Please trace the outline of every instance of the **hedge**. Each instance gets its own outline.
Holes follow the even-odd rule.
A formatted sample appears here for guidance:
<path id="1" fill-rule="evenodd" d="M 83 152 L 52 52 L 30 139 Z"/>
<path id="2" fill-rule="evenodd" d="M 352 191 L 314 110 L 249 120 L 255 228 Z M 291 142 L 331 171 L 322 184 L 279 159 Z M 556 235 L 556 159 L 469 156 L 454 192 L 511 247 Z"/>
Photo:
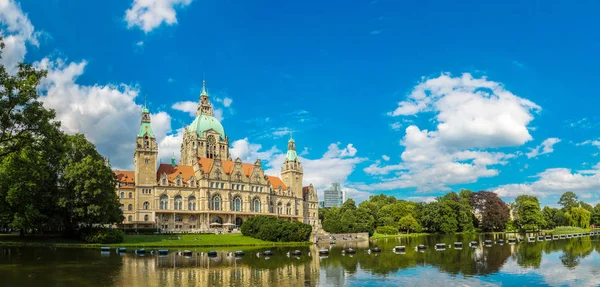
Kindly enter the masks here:
<path id="1" fill-rule="evenodd" d="M 243 235 L 267 241 L 280 242 L 301 242 L 309 240 L 312 229 L 311 225 L 295 221 L 283 220 L 275 217 L 265 216 L 262 215 L 249 218 L 241 225 L 241 231 Z"/>

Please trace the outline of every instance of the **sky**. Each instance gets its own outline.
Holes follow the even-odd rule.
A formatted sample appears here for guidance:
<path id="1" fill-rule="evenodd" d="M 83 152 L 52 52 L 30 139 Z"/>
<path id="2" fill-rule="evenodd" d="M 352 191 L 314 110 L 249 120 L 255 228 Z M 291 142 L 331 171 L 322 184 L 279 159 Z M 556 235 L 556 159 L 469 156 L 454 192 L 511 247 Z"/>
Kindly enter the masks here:
<path id="1" fill-rule="evenodd" d="M 596 1 L 496 1 L 469 1 L 459 4 L 442 1 L 309 1 L 125 0 L 86 1 L 68 0 L 0 0 L 0 28 L 6 45 L 0 61 L 13 74 L 21 60 L 49 71 L 38 90 L 45 105 L 55 110 L 65 133 L 83 133 L 117 169 L 132 169 L 134 143 L 144 102 L 149 108 L 162 162 L 168 162 L 173 153 L 178 159 L 183 128 L 192 122 L 202 83 L 205 79 L 216 117 L 220 119 L 230 140 L 232 156 L 250 162 L 260 158 L 269 174 L 278 176 L 290 135 L 295 139 L 304 169 L 304 185 L 313 184 L 320 195 L 334 180 L 341 183 L 348 196 L 358 202 L 380 193 L 417 201 L 431 201 L 438 196 L 463 189 L 494 191 L 508 203 L 521 194 L 537 195 L 543 205 L 556 206 L 561 193 L 572 191 L 588 203 L 600 203 L 600 124 L 597 109 L 600 103 L 596 86 L 600 61 L 600 23 L 596 19 L 600 3 Z"/>

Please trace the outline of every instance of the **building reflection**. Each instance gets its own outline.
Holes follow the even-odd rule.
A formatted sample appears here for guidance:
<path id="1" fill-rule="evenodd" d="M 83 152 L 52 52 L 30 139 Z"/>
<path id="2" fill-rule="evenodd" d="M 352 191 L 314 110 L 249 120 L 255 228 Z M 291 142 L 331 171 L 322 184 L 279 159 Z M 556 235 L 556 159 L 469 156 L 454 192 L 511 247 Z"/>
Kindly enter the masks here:
<path id="1" fill-rule="evenodd" d="M 261 254 L 264 249 L 259 249 L 252 251 L 247 251 L 244 257 L 236 257 L 227 251 L 220 251 L 216 257 L 210 257 L 195 251 L 192 256 L 185 256 L 179 255 L 174 251 L 165 256 L 150 255 L 144 256 L 137 256 L 133 254 L 128 254 L 123 257 L 123 264 L 120 275 L 114 284 L 118 286 L 257 286 L 318 286 L 319 279 L 320 261 L 317 247 L 311 246 L 302 248 L 303 255 L 298 257 L 286 255 L 288 249 L 271 249 L 274 253 L 273 257 L 256 256 L 256 252 Z M 310 258 L 308 252 L 312 253 Z"/>

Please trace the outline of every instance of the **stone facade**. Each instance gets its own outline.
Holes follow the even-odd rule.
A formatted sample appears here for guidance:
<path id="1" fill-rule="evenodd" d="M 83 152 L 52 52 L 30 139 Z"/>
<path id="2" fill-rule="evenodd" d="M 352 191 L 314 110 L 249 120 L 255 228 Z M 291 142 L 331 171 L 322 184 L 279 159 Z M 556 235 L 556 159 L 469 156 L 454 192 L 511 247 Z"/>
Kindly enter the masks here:
<path id="1" fill-rule="evenodd" d="M 171 164 L 161 164 L 157 167 L 158 147 L 151 126 L 149 111 L 145 107 L 142 113 L 141 127 L 136 139 L 136 146 L 134 154 L 134 171 L 114 170 L 119 182 L 117 190 L 125 217 L 123 226 L 129 228 L 153 227 L 166 232 L 210 232 L 238 227 L 249 217 L 257 215 L 269 215 L 302 222 L 313 225 L 314 230 L 318 229 L 318 199 L 316 191 L 312 185 L 302 187 L 303 173 L 302 166 L 296 154 L 296 145 L 293 139 L 288 140 L 288 151 L 281 170 L 282 178 L 266 175 L 260 160 L 250 163 L 244 163 L 238 158 L 232 161 L 229 150 L 229 140 L 222 126 L 212 115 L 212 107 L 204 83 L 195 121 L 186 128 L 181 149 L 181 160 L 178 165 L 173 157 Z"/>

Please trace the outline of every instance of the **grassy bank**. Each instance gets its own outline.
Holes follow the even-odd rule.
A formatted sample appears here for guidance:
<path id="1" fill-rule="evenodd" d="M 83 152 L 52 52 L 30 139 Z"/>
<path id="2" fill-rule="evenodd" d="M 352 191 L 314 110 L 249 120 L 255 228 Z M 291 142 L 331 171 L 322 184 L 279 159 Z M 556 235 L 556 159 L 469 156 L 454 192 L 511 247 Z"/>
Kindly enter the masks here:
<path id="1" fill-rule="evenodd" d="M 375 232 L 371 238 L 370 239 L 392 238 L 402 238 L 417 237 L 431 235 L 428 233 L 420 233 L 398 234 L 392 235 L 380 234 L 376 232 Z"/>
<path id="2" fill-rule="evenodd" d="M 136 247 L 140 248 L 161 247 L 222 247 L 245 246 L 292 246 L 309 245 L 309 242 L 273 242 L 265 241 L 237 234 L 218 235 L 214 234 L 156 235 L 126 235 L 122 243 L 114 244 L 87 244 L 74 240 L 57 237 L 33 237 L 27 236 L 23 238 L 13 234 L 9 235 L 0 235 L 0 245 L 11 246 L 44 246 L 67 247 L 78 247 L 85 248 L 105 246 L 118 247 Z"/>
<path id="3" fill-rule="evenodd" d="M 589 228 L 585 229 L 577 227 L 565 226 L 560 226 L 558 227 L 557 227 L 553 230 L 546 232 L 556 235 L 568 234 L 579 233 L 584 233 L 589 232 L 593 230 L 598 230 Z"/>

